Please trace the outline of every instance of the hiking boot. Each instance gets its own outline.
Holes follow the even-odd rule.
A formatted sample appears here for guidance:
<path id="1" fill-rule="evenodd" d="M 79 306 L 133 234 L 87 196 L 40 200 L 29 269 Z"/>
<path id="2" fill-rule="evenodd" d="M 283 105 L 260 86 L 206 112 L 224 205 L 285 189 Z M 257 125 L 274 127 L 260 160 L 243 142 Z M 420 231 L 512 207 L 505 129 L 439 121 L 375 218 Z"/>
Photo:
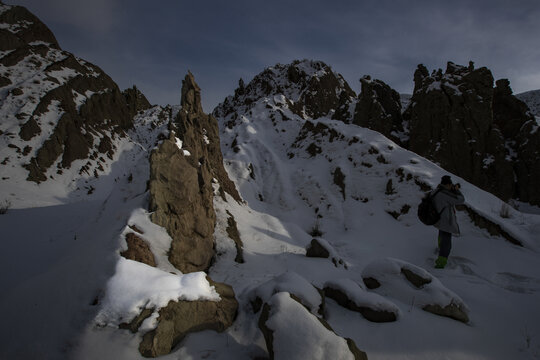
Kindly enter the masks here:
<path id="1" fill-rule="evenodd" d="M 445 267 L 447 263 L 447 258 L 442 256 L 439 256 L 436 261 L 435 264 L 435 268 L 440 269 L 446 268 Z"/>

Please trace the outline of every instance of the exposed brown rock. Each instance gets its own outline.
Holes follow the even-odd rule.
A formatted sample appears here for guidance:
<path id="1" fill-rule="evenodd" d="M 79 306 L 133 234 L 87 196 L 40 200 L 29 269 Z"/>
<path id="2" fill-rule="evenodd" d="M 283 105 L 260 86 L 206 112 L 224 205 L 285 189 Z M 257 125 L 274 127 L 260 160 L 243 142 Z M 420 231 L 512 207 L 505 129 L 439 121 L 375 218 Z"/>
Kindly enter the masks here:
<path id="1" fill-rule="evenodd" d="M 128 233 L 126 236 L 126 241 L 129 248 L 119 254 L 127 259 L 128 259 L 140 262 L 155 267 L 156 265 L 154 254 L 152 253 L 148 244 L 141 238 L 134 233 Z"/>
<path id="2" fill-rule="evenodd" d="M 125 329 L 129 330 L 133 333 L 136 333 L 142 324 L 147 318 L 151 316 L 154 311 L 154 308 L 144 308 L 139 315 L 134 318 L 131 322 L 127 323 L 123 323 L 119 324 L 119 328 L 121 329 Z"/>
<path id="3" fill-rule="evenodd" d="M 193 78 L 193 74 L 188 74 L 183 82 L 182 95 L 182 108 L 171 128 L 171 135 L 152 154 L 150 160 L 151 169 L 149 186 L 151 199 L 150 204 L 153 222 L 165 228 L 173 239 L 169 253 L 170 263 L 183 272 L 204 271 L 210 267 L 214 254 L 213 234 L 215 225 L 215 214 L 213 206 L 214 190 L 212 184 L 215 178 L 224 192 L 228 192 L 237 202 L 241 200 L 233 182 L 229 178 L 224 168 L 218 133 L 217 121 L 211 116 L 204 114 L 200 102 L 200 90 Z M 191 154 L 186 156 L 176 145 L 175 136 L 183 140 L 183 148 Z"/>
<path id="4" fill-rule="evenodd" d="M 244 263 L 243 252 L 243 244 L 238 230 L 236 221 L 233 215 L 227 210 L 227 215 L 229 216 L 227 220 L 227 226 L 226 231 L 228 235 L 235 243 L 237 253 L 235 259 L 236 263 Z"/>
<path id="5" fill-rule="evenodd" d="M 212 330 L 221 332 L 231 326 L 235 319 L 237 313 L 238 305 L 232 288 L 226 284 L 216 283 L 207 278 L 219 294 L 222 300 L 218 301 L 172 301 L 165 307 L 159 310 L 158 326 L 155 329 L 145 334 L 139 346 L 139 350 L 142 355 L 146 357 L 154 357 L 169 354 L 177 344 L 178 345 L 187 334 L 207 330 Z"/>

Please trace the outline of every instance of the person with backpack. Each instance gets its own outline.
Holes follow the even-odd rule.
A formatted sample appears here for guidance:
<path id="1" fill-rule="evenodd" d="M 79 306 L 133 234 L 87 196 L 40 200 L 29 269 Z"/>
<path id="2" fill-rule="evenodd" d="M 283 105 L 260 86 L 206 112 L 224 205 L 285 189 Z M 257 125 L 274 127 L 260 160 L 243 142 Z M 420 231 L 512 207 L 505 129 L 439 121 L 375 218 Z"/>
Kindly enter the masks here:
<path id="1" fill-rule="evenodd" d="M 439 231 L 438 237 L 439 255 L 435 263 L 435 268 L 441 269 L 445 267 L 452 247 L 452 234 L 457 235 L 461 233 L 457 222 L 456 215 L 455 205 L 459 205 L 464 203 L 464 197 L 460 190 L 460 183 L 453 184 L 450 176 L 446 175 L 441 178 L 441 182 L 436 189 L 429 196 L 432 197 L 433 204 L 440 217 L 438 221 L 434 225 Z"/>

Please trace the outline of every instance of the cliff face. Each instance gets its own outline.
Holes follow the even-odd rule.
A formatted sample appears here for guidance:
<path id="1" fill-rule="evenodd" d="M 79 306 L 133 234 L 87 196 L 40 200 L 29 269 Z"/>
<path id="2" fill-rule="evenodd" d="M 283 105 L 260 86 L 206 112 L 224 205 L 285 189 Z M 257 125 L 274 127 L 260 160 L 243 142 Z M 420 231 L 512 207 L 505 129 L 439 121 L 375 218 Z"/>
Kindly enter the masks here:
<path id="1" fill-rule="evenodd" d="M 379 132 L 398 143 L 402 144 L 406 141 L 406 137 L 401 110 L 401 101 L 399 93 L 380 80 L 372 79 L 368 76 L 364 76 L 361 80 L 361 92 L 358 97 L 358 101 L 355 108 L 353 123 Z"/>
<path id="2" fill-rule="evenodd" d="M 226 192 L 234 199 L 240 202 L 240 197 L 224 169 L 219 139 L 217 122 L 213 116 L 204 114 L 200 100 L 200 90 L 194 80 L 193 75 L 188 74 L 183 82 L 181 102 L 182 108 L 170 126 L 170 136 L 152 153 L 150 161 L 151 171 L 149 187 L 151 197 L 150 208 L 153 212 L 152 221 L 167 229 L 173 240 L 169 255 L 170 263 L 183 272 L 204 271 L 210 267 L 214 253 L 213 235 L 216 219 L 213 206 L 214 184 L 219 187 L 218 191 L 224 198 Z"/>
<path id="3" fill-rule="evenodd" d="M 0 113 L 5 118 L 0 126 L 0 135 L 5 135 L 12 152 L 5 152 L 3 166 L 17 161 L 28 170 L 27 180 L 39 183 L 60 174 L 76 160 L 90 159 L 88 163 L 82 165 L 78 172 L 97 175 L 101 172 L 103 163 L 116 152 L 113 139 L 124 136 L 124 131 L 132 127 L 132 118 L 135 113 L 127 104 L 124 96 L 110 77 L 97 67 L 61 49 L 52 32 L 36 17 L 23 7 L 0 5 Z"/>
<path id="4" fill-rule="evenodd" d="M 435 70 L 430 76 L 424 65 L 420 65 L 414 74 L 415 88 L 410 105 L 404 115 L 410 126 L 410 150 L 436 161 L 445 169 L 460 176 L 505 200 L 513 198 L 534 204 L 540 204 L 540 196 L 536 186 L 532 185 L 539 177 L 538 127 L 525 104 L 512 95 L 508 80 L 504 79 L 497 81 L 494 87 L 492 74 L 486 67 L 475 69 L 472 63 L 467 67 L 449 63 L 445 72 Z"/>
<path id="5" fill-rule="evenodd" d="M 410 105 L 404 115 L 410 126 L 410 150 L 437 162 L 448 171 L 464 178 L 504 199 L 510 199 L 514 193 L 513 169 L 505 147 L 503 135 L 493 120 L 493 76 L 487 68 L 474 69 L 472 63 L 467 67 L 448 63 L 445 73 L 440 70 L 429 75 L 427 69 L 420 64 L 414 75 L 415 88 Z"/>

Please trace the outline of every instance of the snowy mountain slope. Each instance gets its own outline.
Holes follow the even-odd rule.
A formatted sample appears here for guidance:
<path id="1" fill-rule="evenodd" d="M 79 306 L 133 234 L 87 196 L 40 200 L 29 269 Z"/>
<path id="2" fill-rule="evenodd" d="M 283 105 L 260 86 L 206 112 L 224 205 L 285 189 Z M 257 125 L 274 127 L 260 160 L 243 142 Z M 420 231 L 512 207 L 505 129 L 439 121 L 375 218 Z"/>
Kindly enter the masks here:
<path id="1" fill-rule="evenodd" d="M 295 272 L 320 288 L 326 281 L 343 278 L 362 283 L 362 271 L 369 263 L 382 258 L 397 258 L 424 268 L 462 298 L 470 309 L 470 327 L 416 310 L 414 295 L 407 300 L 383 294 L 400 308 L 402 315 L 397 322 L 389 324 L 372 324 L 327 299 L 327 321 L 342 336 L 351 337 L 370 358 L 382 359 L 411 358 L 431 359 L 447 356 L 460 359 L 479 358 L 499 359 L 510 358 L 535 358 L 540 344 L 529 339 L 540 333 L 540 329 L 531 319 L 539 315 L 537 305 L 540 288 L 540 270 L 538 263 L 540 217 L 511 210 L 511 218 L 501 218 L 500 211 L 503 204 L 499 199 L 458 178 L 453 178 L 462 184 L 468 207 L 502 227 L 523 243 L 524 247 L 517 246 L 476 226 L 465 212 L 457 213 L 463 236 L 455 238 L 449 266 L 446 270 L 433 270 L 436 230 L 418 223 L 415 212 L 425 185 L 435 186 L 446 172 L 430 162 L 398 146 L 378 133 L 326 118 L 307 121 L 292 113 L 283 96 L 262 97 L 247 110 L 221 118 L 223 154 L 230 173 L 249 207 L 221 205 L 235 217 L 244 245 L 245 263 L 230 267 L 235 248 L 218 227 L 215 237 L 225 253 L 210 271 L 214 278 L 231 283 L 245 309 L 230 334 L 239 344 L 263 343 L 260 335 L 252 335 L 255 318 L 248 310 L 251 288 L 286 271 Z M 317 227 L 348 267 L 335 267 L 331 261 L 304 257 L 304 250 L 313 237 L 307 234 Z M 184 347 L 198 348 L 202 335 L 195 335 Z M 499 318 L 493 314 L 506 314 Z"/>
<path id="2" fill-rule="evenodd" d="M 0 217 L 3 245 L 9 255 L 0 265 L 0 282 L 3 286 L 4 294 L 0 300 L 0 305 L 12 310 L 5 314 L 5 322 L 1 328 L 3 346 L 0 351 L 0 358 L 13 359 L 29 359 L 33 358 L 54 359 L 66 358 L 77 342 L 77 338 L 87 324 L 93 321 L 98 309 L 96 302 L 103 292 L 107 281 L 114 272 L 123 231 L 135 210 L 146 207 L 146 182 L 149 176 L 148 153 L 155 145 L 169 118 L 162 115 L 163 109 L 156 107 L 135 118 L 136 128 L 130 132 L 125 144 L 115 143 L 119 150 L 106 174 L 97 178 L 81 179 L 72 187 L 63 187 L 57 183 L 57 188 L 47 188 L 40 184 L 40 191 L 35 191 L 32 183 L 24 181 L 20 184 L 20 199 L 16 198 L 15 208 Z M 93 189 L 93 194 L 87 195 L 83 187 Z M 78 186 L 82 191 L 69 191 Z M 30 344 L 23 339 L 31 339 Z"/>
<path id="3" fill-rule="evenodd" d="M 540 90 L 533 90 L 529 91 L 514 95 L 517 97 L 517 98 L 526 103 L 532 113 L 536 118 L 540 117 Z"/>
<path id="4" fill-rule="evenodd" d="M 2 188 L 1 200 L 8 201 L 15 207 L 28 206 L 29 193 L 49 193 L 49 198 L 38 196 L 43 202 L 42 206 L 60 203 L 54 198 L 63 198 L 77 190 L 79 178 L 87 179 L 109 173 L 112 165 L 118 158 L 118 153 L 130 146 L 124 132 L 131 127 L 136 107 L 126 103 L 126 99 L 112 79 L 96 66 L 62 50 L 50 30 L 36 17 L 23 7 L 0 4 L 0 118 L 0 181 Z M 80 193 L 92 191 L 88 188 L 79 187 Z M 130 93 L 139 96 L 135 88 Z M 34 185 L 24 184 L 30 180 Z"/>

